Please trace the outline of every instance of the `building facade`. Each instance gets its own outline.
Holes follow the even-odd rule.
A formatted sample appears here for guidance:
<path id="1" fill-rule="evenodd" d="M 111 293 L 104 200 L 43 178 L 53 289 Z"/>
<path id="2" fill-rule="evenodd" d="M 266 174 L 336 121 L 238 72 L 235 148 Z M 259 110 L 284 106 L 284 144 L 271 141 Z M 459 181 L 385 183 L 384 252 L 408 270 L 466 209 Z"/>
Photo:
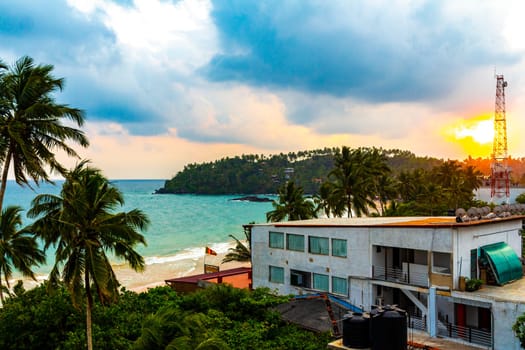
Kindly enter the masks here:
<path id="1" fill-rule="evenodd" d="M 460 342 L 467 342 L 494 349 L 519 349 L 520 345 L 512 330 L 512 325 L 518 316 L 525 312 L 525 283 L 521 280 L 522 272 L 520 259 L 522 246 L 521 234 L 525 216 L 515 215 L 503 218 L 460 222 L 454 217 L 391 217 L 306 220 L 256 225 L 252 225 L 252 274 L 254 287 L 268 287 L 280 294 L 300 295 L 315 292 L 331 293 L 364 310 L 369 310 L 375 305 L 396 304 L 410 313 L 409 326 L 426 331 L 432 336 L 448 337 Z M 470 292 L 464 290 L 464 282 L 469 279 L 481 279 L 485 282 L 481 289 Z"/>

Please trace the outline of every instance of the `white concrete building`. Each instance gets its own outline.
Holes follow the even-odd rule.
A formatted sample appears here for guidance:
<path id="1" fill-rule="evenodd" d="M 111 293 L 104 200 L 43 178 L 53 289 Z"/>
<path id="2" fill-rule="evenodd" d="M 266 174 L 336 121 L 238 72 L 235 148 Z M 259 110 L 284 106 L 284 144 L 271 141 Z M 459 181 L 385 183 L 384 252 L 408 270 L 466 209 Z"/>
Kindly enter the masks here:
<path id="1" fill-rule="evenodd" d="M 321 219 L 252 225 L 252 262 L 254 287 L 267 287 L 281 294 L 304 294 L 314 292 L 329 292 L 368 312 L 373 305 L 396 304 L 410 313 L 409 326 L 427 331 L 432 336 L 448 337 L 460 342 L 467 342 L 494 349 L 519 349 L 520 345 L 512 330 L 512 326 L 518 316 L 525 312 L 525 282 L 521 278 L 522 232 L 525 216 L 517 216 L 457 223 L 455 217 L 389 217 L 338 219 Z M 486 282 L 478 291 L 470 292 L 461 290 L 463 278 L 482 279 Z"/>

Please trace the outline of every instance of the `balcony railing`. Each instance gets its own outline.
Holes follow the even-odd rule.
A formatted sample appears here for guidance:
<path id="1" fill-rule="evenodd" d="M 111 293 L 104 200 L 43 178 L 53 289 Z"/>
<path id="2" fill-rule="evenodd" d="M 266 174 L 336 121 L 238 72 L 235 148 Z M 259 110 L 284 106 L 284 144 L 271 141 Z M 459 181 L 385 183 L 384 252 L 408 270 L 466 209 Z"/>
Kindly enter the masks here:
<path id="1" fill-rule="evenodd" d="M 429 287 L 428 278 L 428 273 L 423 273 L 415 271 L 411 271 L 411 267 L 420 267 L 425 265 L 408 264 L 404 264 L 405 269 L 394 268 L 372 265 L 372 278 L 375 279 L 406 284 L 414 285 L 424 287 Z"/>
<path id="2" fill-rule="evenodd" d="M 492 345 L 492 335 L 491 331 L 470 327 L 455 325 L 449 323 L 445 324 L 445 328 L 438 328 L 438 335 L 450 338 L 459 339 L 471 343 L 479 345 L 490 348 Z"/>

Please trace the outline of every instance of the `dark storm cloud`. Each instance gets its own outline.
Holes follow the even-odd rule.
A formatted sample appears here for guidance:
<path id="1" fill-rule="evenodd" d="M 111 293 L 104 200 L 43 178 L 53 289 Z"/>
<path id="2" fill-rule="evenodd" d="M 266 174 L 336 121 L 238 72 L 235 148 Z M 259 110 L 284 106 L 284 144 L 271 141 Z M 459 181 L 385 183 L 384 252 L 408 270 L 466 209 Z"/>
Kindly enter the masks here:
<path id="1" fill-rule="evenodd" d="M 448 17 L 444 15 L 439 1 L 415 2 L 418 8 L 402 9 L 386 1 L 383 7 L 372 7 L 368 2 L 282 1 L 278 0 L 256 1 L 231 0 L 214 2 L 212 16 L 219 31 L 223 53 L 215 55 L 202 72 L 212 81 L 236 81 L 262 87 L 291 89 L 340 97 L 350 96 L 369 102 L 420 101 L 438 98 L 448 93 L 459 73 L 464 74 L 471 68 L 496 62 L 511 62 L 518 59 L 502 50 L 494 50 L 493 43 L 500 39 L 485 28 L 482 32 L 480 26 L 489 26 L 494 23 L 484 18 L 469 18 L 467 14 L 456 17 Z"/>

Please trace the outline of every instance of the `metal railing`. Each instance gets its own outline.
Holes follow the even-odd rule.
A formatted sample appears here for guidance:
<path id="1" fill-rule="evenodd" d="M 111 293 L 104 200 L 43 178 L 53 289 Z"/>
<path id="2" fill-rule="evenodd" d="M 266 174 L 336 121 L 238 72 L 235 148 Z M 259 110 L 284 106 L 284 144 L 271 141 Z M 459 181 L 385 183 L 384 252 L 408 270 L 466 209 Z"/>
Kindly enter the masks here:
<path id="1" fill-rule="evenodd" d="M 470 327 L 455 325 L 449 323 L 446 324 L 444 329 L 438 328 L 438 335 L 450 338 L 459 339 L 471 343 L 487 347 L 492 347 L 492 335 L 491 331 Z"/>
<path id="2" fill-rule="evenodd" d="M 408 327 L 414 329 L 424 331 L 426 332 L 427 330 L 426 317 L 416 316 L 417 315 L 408 314 Z"/>
<path id="3" fill-rule="evenodd" d="M 372 265 L 372 278 L 387 281 L 414 285 L 424 287 L 429 287 L 428 278 L 428 274 L 424 273 L 410 272 L 410 264 L 408 264 L 408 270 L 404 271 L 398 268 L 392 268 L 381 266 Z"/>

